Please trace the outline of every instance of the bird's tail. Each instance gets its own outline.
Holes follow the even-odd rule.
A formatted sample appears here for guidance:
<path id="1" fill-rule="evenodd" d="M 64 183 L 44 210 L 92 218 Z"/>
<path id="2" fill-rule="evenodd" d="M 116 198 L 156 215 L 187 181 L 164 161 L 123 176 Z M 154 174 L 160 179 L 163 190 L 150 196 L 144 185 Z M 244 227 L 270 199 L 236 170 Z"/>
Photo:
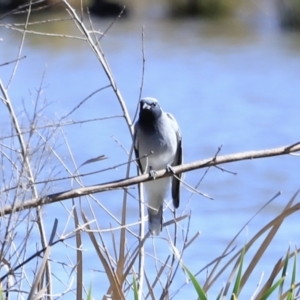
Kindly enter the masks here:
<path id="1" fill-rule="evenodd" d="M 162 230 L 162 223 L 163 211 L 163 207 L 162 204 L 158 210 L 154 210 L 150 208 L 148 208 L 149 220 L 149 230 L 152 235 L 157 236 L 159 235 Z"/>

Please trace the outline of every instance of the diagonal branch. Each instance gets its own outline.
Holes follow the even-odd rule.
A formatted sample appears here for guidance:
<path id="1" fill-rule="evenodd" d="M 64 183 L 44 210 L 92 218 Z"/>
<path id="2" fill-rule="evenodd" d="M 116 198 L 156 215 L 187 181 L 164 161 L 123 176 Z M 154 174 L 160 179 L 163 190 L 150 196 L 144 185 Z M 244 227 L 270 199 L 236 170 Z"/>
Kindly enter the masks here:
<path id="1" fill-rule="evenodd" d="M 136 176 L 119 180 L 101 184 L 75 189 L 48 195 L 36 199 L 32 199 L 19 204 L 14 204 L 14 206 L 6 206 L 0 210 L 0 216 L 10 214 L 13 212 L 20 211 L 39 206 L 82 196 L 112 190 L 125 188 L 140 183 L 153 180 L 149 174 L 145 174 L 140 176 Z M 263 150 L 243 152 L 215 157 L 197 161 L 173 167 L 171 172 L 164 169 L 156 172 L 156 181 L 160 178 L 171 176 L 175 174 L 181 173 L 212 166 L 245 160 L 263 158 L 284 155 L 300 151 L 300 141 L 292 145 Z"/>

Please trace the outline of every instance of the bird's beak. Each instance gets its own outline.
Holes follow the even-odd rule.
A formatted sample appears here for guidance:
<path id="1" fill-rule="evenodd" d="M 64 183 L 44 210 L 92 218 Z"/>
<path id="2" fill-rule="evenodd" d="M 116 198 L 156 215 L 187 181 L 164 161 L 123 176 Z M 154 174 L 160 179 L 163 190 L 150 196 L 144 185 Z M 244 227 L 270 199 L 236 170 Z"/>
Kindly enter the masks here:
<path id="1" fill-rule="evenodd" d="M 143 103 L 142 108 L 143 109 L 148 109 L 148 110 L 152 107 L 146 103 Z"/>

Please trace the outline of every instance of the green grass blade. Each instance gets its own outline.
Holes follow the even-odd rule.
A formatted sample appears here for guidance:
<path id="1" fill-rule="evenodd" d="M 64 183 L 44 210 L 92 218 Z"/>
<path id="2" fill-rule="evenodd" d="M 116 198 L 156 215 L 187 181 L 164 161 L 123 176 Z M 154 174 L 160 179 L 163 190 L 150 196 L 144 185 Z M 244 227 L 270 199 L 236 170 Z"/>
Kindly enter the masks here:
<path id="1" fill-rule="evenodd" d="M 3 290 L 2 291 L 2 286 L 0 286 L 0 300 L 5 300 L 5 296 Z"/>
<path id="2" fill-rule="evenodd" d="M 244 247 L 241 253 L 239 265 L 238 271 L 234 286 L 232 293 L 232 298 L 230 299 L 234 300 L 237 297 L 240 292 L 241 283 L 242 273 L 243 263 L 244 261 L 245 249 Z"/>
<path id="3" fill-rule="evenodd" d="M 134 296 L 134 300 L 139 300 L 138 286 L 137 283 L 136 278 L 134 273 L 133 276 L 133 288 Z"/>
<path id="4" fill-rule="evenodd" d="M 287 269 L 289 260 L 290 252 L 290 248 L 288 248 L 288 251 L 287 251 L 283 266 L 281 278 L 284 278 L 285 277 L 287 273 Z M 284 282 L 283 280 L 279 287 L 279 297 L 278 295 L 279 299 L 281 297 L 283 293 L 283 288 Z"/>
<path id="5" fill-rule="evenodd" d="M 207 300 L 207 298 L 204 291 L 203 290 L 195 277 L 183 263 L 183 262 L 179 253 L 179 252 L 175 246 L 171 243 L 171 245 L 173 252 L 175 256 L 178 260 L 180 265 L 188 275 L 190 280 L 191 280 L 195 289 L 200 300 Z"/>
<path id="6" fill-rule="evenodd" d="M 187 267 L 185 267 L 182 263 L 182 266 L 188 275 L 193 284 L 194 287 L 200 300 L 207 300 L 207 298 L 204 292 L 194 275 L 189 271 Z"/>
<path id="7" fill-rule="evenodd" d="M 223 295 L 224 288 L 223 286 L 216 299 L 217 300 L 218 300 L 222 299 Z"/>
<path id="8" fill-rule="evenodd" d="M 91 285 L 90 285 L 87 296 L 87 300 L 92 300 L 93 299 L 92 294 L 92 289 Z"/>
<path id="9" fill-rule="evenodd" d="M 287 296 L 287 300 L 291 300 L 295 299 L 295 297 L 294 292 L 295 294 L 296 278 L 297 262 L 297 250 L 295 250 L 294 255 L 294 261 L 292 275 L 290 289 Z"/>
<path id="10" fill-rule="evenodd" d="M 285 277 L 280 278 L 273 286 L 272 286 L 266 291 L 260 299 L 260 300 L 264 300 L 268 299 L 268 298 L 282 283 L 285 279 Z"/>

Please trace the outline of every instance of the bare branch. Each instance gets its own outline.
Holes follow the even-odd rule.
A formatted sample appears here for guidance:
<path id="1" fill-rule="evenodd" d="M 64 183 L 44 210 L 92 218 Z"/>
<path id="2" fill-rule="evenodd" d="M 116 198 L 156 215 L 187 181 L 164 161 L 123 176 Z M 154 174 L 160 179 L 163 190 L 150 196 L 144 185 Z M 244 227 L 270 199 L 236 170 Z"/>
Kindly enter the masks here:
<path id="1" fill-rule="evenodd" d="M 1 216 L 12 213 L 13 212 L 25 210 L 31 208 L 64 200 L 101 192 L 118 189 L 126 188 L 129 186 L 148 181 L 153 180 L 149 174 L 144 174 L 144 175 L 127 178 L 102 184 L 85 187 L 48 195 L 35 199 L 29 200 L 20 204 L 15 203 L 14 207 L 10 206 L 4 207 L 0 212 Z M 160 178 L 171 176 L 175 174 L 191 171 L 198 169 L 227 163 L 240 161 L 244 160 L 270 157 L 284 155 L 300 151 L 300 141 L 292 145 L 269 149 L 265 150 L 251 151 L 220 156 L 193 162 L 174 167 L 173 168 L 172 172 L 165 170 L 160 170 L 155 173 L 157 173 L 156 180 Z"/>

